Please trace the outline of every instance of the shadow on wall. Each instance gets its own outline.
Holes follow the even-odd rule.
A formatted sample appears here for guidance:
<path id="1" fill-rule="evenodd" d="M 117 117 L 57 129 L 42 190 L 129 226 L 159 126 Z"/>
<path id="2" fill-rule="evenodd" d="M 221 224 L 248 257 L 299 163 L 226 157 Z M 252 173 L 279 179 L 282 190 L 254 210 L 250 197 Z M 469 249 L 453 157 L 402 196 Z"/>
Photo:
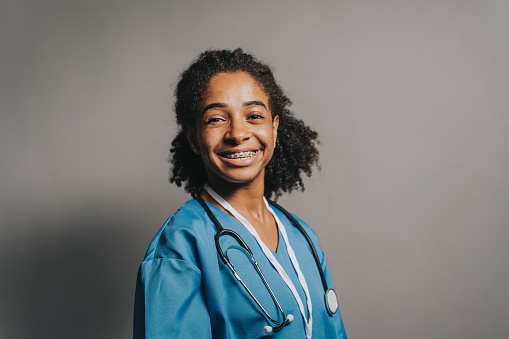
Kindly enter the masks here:
<path id="1" fill-rule="evenodd" d="M 104 208 L 97 210 L 81 208 L 82 212 L 54 218 L 32 216 L 16 224 L 12 217 L 3 218 L 8 227 L 15 231 L 14 241 L 3 239 L 0 260 L 0 338 L 123 338 L 132 336 L 131 330 L 136 272 L 143 255 L 139 239 L 134 233 L 138 226 L 120 213 L 104 213 Z"/>

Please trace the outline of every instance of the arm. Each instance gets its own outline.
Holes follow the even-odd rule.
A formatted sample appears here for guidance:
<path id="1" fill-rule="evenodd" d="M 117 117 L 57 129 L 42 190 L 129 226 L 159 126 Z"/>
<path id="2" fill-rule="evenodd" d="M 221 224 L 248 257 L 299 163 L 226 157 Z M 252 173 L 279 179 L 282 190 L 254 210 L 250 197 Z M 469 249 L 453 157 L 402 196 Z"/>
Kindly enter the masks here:
<path id="1" fill-rule="evenodd" d="M 347 339 L 346 333 L 343 325 L 341 313 L 339 307 L 337 311 L 334 315 L 335 318 L 336 338 L 343 339 Z M 321 255 L 321 264 L 327 283 L 329 288 L 335 288 L 333 284 L 329 269 L 328 269 L 326 257 L 325 253 L 320 249 Z M 336 289 L 336 292 L 339 296 L 339 293 Z"/>
<path id="2" fill-rule="evenodd" d="M 136 289 L 134 323 L 134 339 L 167 338 L 211 338 L 210 320 L 203 287 L 201 272 L 194 264 L 181 259 L 159 258 L 143 262 L 139 269 Z"/>
<path id="3" fill-rule="evenodd" d="M 310 238 L 317 252 L 321 267 L 323 271 L 328 287 L 335 289 L 329 269 L 327 264 L 327 260 L 325 252 L 320 247 L 318 242 L 318 238 L 315 232 L 304 222 L 296 217 L 299 222 L 303 227 Z M 326 336 L 331 338 L 334 334 L 334 338 L 343 339 L 347 338 L 342 319 L 341 313 L 339 307 L 336 313 L 332 316 L 334 327 L 334 331 L 330 333 Z M 337 295 L 340 296 L 340 291 L 336 291 Z"/>

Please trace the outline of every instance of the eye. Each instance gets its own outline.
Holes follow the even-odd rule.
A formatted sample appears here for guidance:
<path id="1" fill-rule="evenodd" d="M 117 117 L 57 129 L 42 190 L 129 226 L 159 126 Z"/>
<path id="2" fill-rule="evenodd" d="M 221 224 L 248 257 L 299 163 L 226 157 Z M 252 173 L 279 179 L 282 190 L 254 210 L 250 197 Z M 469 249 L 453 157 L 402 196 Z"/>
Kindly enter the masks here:
<path id="1" fill-rule="evenodd" d="M 214 116 L 216 117 L 212 117 L 208 119 L 207 119 L 205 123 L 208 125 L 209 124 L 215 124 L 219 123 L 223 121 L 225 121 L 226 120 L 222 117 Z"/>
<path id="2" fill-rule="evenodd" d="M 264 119 L 264 116 L 258 112 L 252 112 L 248 117 L 248 119 L 253 120 L 259 120 Z"/>

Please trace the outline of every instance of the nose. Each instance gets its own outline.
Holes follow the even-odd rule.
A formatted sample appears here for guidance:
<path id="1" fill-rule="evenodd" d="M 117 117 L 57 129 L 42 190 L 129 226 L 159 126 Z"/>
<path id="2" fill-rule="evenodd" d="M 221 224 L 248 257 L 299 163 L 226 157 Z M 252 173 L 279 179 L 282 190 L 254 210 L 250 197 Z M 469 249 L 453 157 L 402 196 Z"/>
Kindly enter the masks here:
<path id="1" fill-rule="evenodd" d="M 232 118 L 230 121 L 229 127 L 225 135 L 225 140 L 232 143 L 236 144 L 240 144 L 251 137 L 251 132 L 249 128 L 248 124 L 244 119 L 240 118 Z"/>

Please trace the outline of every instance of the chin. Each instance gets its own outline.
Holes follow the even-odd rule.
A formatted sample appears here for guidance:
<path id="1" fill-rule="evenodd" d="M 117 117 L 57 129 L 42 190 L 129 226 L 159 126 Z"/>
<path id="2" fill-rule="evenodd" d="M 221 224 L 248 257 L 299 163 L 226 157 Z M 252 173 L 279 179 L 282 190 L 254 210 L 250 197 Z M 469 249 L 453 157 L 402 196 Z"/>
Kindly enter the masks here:
<path id="1" fill-rule="evenodd" d="M 209 174 L 208 178 L 211 178 L 213 182 L 223 182 L 231 185 L 240 186 L 254 182 L 260 178 L 264 178 L 263 172 L 255 171 L 255 174 L 251 171 L 247 171 L 243 170 L 244 171 L 233 171 L 236 172 L 244 172 L 242 173 L 231 173 L 231 171 L 223 172 L 218 176 L 216 172 L 212 176 Z"/>

